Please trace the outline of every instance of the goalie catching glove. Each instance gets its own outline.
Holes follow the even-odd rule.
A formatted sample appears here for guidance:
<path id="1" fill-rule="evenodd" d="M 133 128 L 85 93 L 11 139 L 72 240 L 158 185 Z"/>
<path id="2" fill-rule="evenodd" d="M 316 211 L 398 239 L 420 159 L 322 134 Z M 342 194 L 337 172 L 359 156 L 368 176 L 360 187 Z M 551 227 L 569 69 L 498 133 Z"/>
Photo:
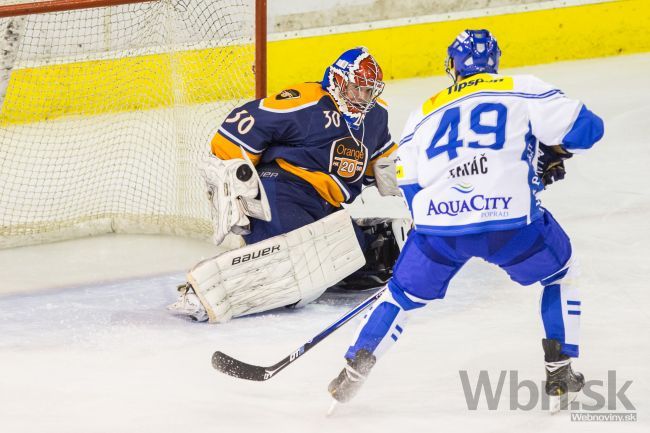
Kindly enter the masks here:
<path id="1" fill-rule="evenodd" d="M 247 159 L 239 159 L 223 160 L 211 155 L 202 168 L 202 174 L 207 186 L 208 198 L 210 202 L 212 226 L 214 231 L 213 242 L 218 245 L 222 243 L 227 234 L 231 232 L 240 235 L 248 234 L 249 222 L 248 216 L 266 221 L 271 221 L 270 206 L 257 172 L 251 161 Z"/>

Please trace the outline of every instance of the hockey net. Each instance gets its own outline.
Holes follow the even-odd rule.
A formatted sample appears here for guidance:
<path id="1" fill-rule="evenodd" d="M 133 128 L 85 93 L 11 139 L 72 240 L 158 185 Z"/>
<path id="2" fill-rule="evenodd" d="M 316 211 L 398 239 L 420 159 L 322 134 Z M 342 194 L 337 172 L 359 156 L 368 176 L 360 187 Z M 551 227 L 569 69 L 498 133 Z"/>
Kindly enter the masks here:
<path id="1" fill-rule="evenodd" d="M 11 16 L 0 10 L 0 175 L 0 248 L 113 232 L 132 233 L 164 233 L 208 238 L 211 232 L 208 206 L 198 167 L 209 152 L 209 142 L 224 117 L 236 105 L 254 96 L 254 8 L 250 0 L 137 0 L 124 4 L 125 0 L 55 0 L 61 11 Z M 74 9 L 81 3 L 93 3 L 92 8 Z M 97 2 L 114 5 L 96 7 Z"/>

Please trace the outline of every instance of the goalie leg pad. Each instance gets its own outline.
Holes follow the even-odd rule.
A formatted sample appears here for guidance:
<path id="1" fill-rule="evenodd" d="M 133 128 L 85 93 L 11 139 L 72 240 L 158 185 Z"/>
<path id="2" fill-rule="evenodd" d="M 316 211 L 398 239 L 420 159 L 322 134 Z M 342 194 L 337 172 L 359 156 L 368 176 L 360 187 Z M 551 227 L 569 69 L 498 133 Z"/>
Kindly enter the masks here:
<path id="1" fill-rule="evenodd" d="M 294 304 L 301 306 L 318 298 L 327 288 L 364 265 L 365 259 L 357 241 L 349 214 L 344 209 L 293 231 L 199 262 L 188 274 L 188 279 L 207 312 L 210 322 L 226 322 L 232 318 Z"/>

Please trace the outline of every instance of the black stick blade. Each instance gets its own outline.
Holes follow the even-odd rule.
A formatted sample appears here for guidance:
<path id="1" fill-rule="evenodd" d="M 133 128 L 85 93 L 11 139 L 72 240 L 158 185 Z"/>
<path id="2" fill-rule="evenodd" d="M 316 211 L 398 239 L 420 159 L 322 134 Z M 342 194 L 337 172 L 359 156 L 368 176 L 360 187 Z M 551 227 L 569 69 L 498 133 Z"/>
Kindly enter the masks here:
<path id="1" fill-rule="evenodd" d="M 264 367 L 247 364 L 217 350 L 212 357 L 212 364 L 215 369 L 233 377 L 255 381 L 264 381 L 269 379 L 273 376 L 273 372 L 270 372 Z"/>

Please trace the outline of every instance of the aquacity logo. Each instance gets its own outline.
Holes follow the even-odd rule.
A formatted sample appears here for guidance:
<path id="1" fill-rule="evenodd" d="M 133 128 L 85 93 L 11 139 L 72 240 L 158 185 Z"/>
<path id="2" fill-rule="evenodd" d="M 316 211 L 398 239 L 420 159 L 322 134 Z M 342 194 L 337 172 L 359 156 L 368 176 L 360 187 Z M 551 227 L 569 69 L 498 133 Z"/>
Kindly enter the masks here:
<path id="1" fill-rule="evenodd" d="M 480 211 L 504 211 L 509 209 L 508 207 L 513 197 L 487 197 L 481 194 L 479 194 L 467 199 L 442 201 L 437 203 L 430 199 L 427 216 L 433 215 L 443 215 L 456 216 L 462 213 Z M 502 216 L 491 212 L 482 216 Z"/>
<path id="2" fill-rule="evenodd" d="M 455 186 L 451 188 L 455 190 L 462 193 L 467 194 L 471 193 L 474 189 L 473 185 L 460 183 Z"/>

